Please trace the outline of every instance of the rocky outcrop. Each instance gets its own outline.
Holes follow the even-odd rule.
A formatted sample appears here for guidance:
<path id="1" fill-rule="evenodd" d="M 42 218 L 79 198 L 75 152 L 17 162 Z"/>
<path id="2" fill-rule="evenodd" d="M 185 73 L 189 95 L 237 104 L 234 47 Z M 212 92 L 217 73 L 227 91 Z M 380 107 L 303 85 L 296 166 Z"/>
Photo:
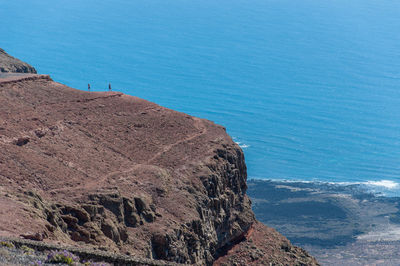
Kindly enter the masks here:
<path id="1" fill-rule="evenodd" d="M 255 225 L 260 234 L 268 235 L 270 231 L 257 225 L 246 190 L 246 167 L 242 151 L 226 133 L 224 128 L 211 122 L 161 107 L 141 99 L 114 92 L 84 92 L 67 87 L 43 76 L 35 76 L 30 78 L 0 79 L 0 187 L 0 235 L 15 236 L 21 235 L 30 236 L 40 235 L 47 242 L 61 242 L 71 245 L 83 245 L 120 253 L 190 264 L 211 265 L 219 258 L 229 259 L 229 250 L 243 246 Z M 281 235 L 279 241 L 263 242 L 257 247 L 258 252 L 265 254 L 252 260 L 260 263 L 272 257 L 284 264 L 288 262 L 316 264 L 305 252 L 291 246 Z M 288 248 L 276 250 L 268 248 L 271 244 L 280 246 L 283 240 Z"/>
<path id="2" fill-rule="evenodd" d="M 24 62 L 7 54 L 4 50 L 0 48 L 0 72 L 4 72 L 9 73 L 7 72 L 16 73 L 31 73 L 35 74 L 37 73 L 35 69 L 35 68 Z"/>
<path id="3" fill-rule="evenodd" d="M 217 259 L 214 264 L 216 266 L 243 265 L 294 265 L 299 266 L 314 265 L 318 264 L 316 260 L 308 255 L 306 251 L 301 248 L 293 246 L 290 243 L 287 239 L 273 229 L 267 227 L 259 222 L 255 222 L 245 237 L 243 241 L 235 245 L 222 256 Z"/>

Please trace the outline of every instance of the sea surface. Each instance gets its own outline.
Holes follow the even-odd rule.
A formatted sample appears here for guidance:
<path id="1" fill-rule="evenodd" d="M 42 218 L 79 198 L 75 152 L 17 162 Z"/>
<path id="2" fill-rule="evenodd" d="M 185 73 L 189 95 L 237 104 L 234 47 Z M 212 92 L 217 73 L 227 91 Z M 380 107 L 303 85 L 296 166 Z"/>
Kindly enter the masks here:
<path id="1" fill-rule="evenodd" d="M 249 178 L 360 183 L 400 192 L 400 1 L 388 0 L 301 0 L 112 0 L 62 0 L 52 1 L 0 0 L 0 46 L 12 55 L 30 63 L 41 73 L 50 74 L 54 80 L 82 90 L 90 83 L 93 90 L 106 90 L 109 82 L 115 90 L 150 100 L 164 106 L 214 121 L 226 127 L 228 132 L 245 152 Z"/>

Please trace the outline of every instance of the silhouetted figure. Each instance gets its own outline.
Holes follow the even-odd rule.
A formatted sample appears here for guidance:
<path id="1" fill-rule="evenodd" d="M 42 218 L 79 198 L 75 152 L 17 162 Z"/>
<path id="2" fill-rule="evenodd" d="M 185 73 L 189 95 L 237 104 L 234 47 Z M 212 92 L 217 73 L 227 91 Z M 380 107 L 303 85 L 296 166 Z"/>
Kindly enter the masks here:
<path id="1" fill-rule="evenodd" d="M 88 85 L 88 90 L 89 92 L 91 87 L 89 83 Z"/>
<path id="2" fill-rule="evenodd" d="M 109 82 L 109 87 L 108 85 L 109 91 L 113 90 L 111 88 L 111 84 Z"/>

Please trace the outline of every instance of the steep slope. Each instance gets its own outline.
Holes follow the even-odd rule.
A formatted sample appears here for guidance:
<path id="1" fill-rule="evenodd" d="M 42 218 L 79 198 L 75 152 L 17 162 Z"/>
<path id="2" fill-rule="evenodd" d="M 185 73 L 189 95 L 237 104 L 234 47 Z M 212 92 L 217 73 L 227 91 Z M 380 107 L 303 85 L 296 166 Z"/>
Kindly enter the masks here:
<path id="1" fill-rule="evenodd" d="M 255 222 L 247 233 L 244 240 L 231 248 L 226 255 L 218 258 L 214 263 L 215 266 L 232 265 L 316 265 L 317 263 L 314 259 L 310 257 L 306 251 L 298 247 L 292 246 L 286 238 L 273 229 L 264 225 L 259 222 Z"/>
<path id="2" fill-rule="evenodd" d="M 35 69 L 31 66 L 29 64 L 25 63 L 20 60 L 13 57 L 7 54 L 4 50 L 0 48 L 0 74 L 1 72 L 22 73 L 37 73 Z"/>
<path id="3" fill-rule="evenodd" d="M 271 230 L 256 223 L 246 191 L 246 167 L 242 151 L 226 133 L 224 128 L 211 122 L 161 107 L 153 103 L 117 92 L 87 92 L 76 90 L 52 81 L 48 75 L 27 75 L 22 77 L 11 77 L 0 80 L 0 189 L 0 236 L 17 236 L 22 235 L 26 238 L 77 245 L 83 245 L 155 259 L 163 259 L 182 263 L 211 264 L 220 257 L 229 262 L 229 249 L 242 247 L 255 235 L 270 235 Z M 315 265 L 315 260 L 302 250 L 292 247 L 286 239 L 281 236 L 259 244 L 258 251 L 265 254 L 252 261 L 257 264 L 275 258 L 273 262 L 294 265 Z M 251 254 L 242 252 L 248 259 Z"/>

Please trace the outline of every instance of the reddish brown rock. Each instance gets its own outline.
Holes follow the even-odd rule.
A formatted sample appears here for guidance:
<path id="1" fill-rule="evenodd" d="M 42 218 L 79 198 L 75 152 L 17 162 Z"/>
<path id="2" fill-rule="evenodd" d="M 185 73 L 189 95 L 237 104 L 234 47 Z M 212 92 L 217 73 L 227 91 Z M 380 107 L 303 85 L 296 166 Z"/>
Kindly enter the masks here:
<path id="1" fill-rule="evenodd" d="M 48 76 L 35 75 L 0 80 L 0 235 L 17 236 L 26 232 L 45 232 L 47 237 L 44 241 L 93 246 L 155 259 L 163 259 L 182 263 L 211 264 L 221 255 L 220 263 L 229 263 L 231 254 L 233 259 L 239 253 L 245 262 L 301 263 L 308 262 L 313 266 L 316 262 L 302 250 L 292 247 L 287 240 L 274 231 L 256 223 L 246 191 L 246 167 L 242 151 L 226 133 L 224 128 L 211 122 L 161 107 L 153 103 L 117 92 L 87 92 L 76 90 L 52 81 Z M 242 250 L 252 238 L 259 256 Z M 250 227 L 254 230 L 249 241 L 242 242 L 249 233 Z"/>
<path id="2" fill-rule="evenodd" d="M 317 261 L 314 258 L 310 257 L 306 251 L 300 248 L 291 245 L 289 241 L 275 230 L 267 227 L 259 222 L 256 222 L 246 234 L 243 241 L 235 245 L 222 256 L 217 259 L 214 263 L 215 266 L 242 265 L 240 266 L 255 265 L 296 265 L 300 266 L 311 265 L 318 265 Z"/>
<path id="3" fill-rule="evenodd" d="M 19 236 L 25 239 L 28 239 L 38 241 L 43 241 L 44 237 L 45 239 L 45 234 L 37 232 L 35 233 L 28 232 L 24 234 L 22 234 Z"/>

